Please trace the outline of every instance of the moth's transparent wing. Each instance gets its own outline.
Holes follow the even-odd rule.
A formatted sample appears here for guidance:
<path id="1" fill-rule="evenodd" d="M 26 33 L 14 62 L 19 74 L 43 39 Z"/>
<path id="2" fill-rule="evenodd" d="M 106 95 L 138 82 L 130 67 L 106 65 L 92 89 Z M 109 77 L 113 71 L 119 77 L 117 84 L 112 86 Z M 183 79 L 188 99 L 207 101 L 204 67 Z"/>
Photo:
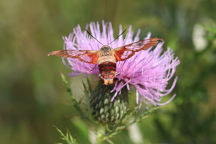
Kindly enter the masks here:
<path id="1" fill-rule="evenodd" d="M 55 56 L 60 56 L 66 58 L 74 58 L 86 63 L 97 64 L 98 57 L 97 52 L 98 51 L 86 50 L 56 50 L 58 51 L 53 51 L 49 53 L 48 52 L 48 56 L 54 55 Z"/>
<path id="2" fill-rule="evenodd" d="M 162 41 L 162 39 L 158 38 L 149 38 L 151 39 L 147 39 L 139 41 L 126 45 L 123 46 L 115 49 L 114 48 L 116 60 L 119 61 L 123 61 L 133 56 L 135 53 L 136 52 L 143 50 L 146 50 L 151 47 L 157 45 L 159 41 Z"/>

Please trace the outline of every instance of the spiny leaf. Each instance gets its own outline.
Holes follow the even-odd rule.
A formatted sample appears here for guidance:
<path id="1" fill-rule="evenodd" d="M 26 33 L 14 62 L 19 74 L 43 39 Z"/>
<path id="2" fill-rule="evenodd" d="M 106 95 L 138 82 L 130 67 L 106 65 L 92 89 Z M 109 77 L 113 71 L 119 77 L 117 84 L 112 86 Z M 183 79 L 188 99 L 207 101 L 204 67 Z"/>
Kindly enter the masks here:
<path id="1" fill-rule="evenodd" d="M 65 74 L 61 74 L 61 76 L 63 83 L 64 83 L 67 90 L 71 99 L 73 104 L 76 109 L 80 114 L 82 118 L 87 119 L 89 118 L 84 114 L 84 113 L 80 107 L 79 101 L 78 103 L 77 101 L 73 95 L 72 96 L 72 91 L 69 84 L 64 75 Z"/>
<path id="2" fill-rule="evenodd" d="M 75 102 L 76 101 L 72 94 L 72 91 L 68 82 L 65 77 L 65 75 L 61 73 L 61 77 L 64 84 L 68 93 L 69 93 L 69 95 L 72 101 Z"/>
<path id="3" fill-rule="evenodd" d="M 88 88 L 90 93 L 93 91 L 91 85 L 91 84 L 88 78 L 87 77 Z"/>
<path id="4" fill-rule="evenodd" d="M 87 105 L 87 106 L 89 112 L 90 110 L 89 98 L 90 94 L 87 88 L 87 87 L 83 81 L 82 82 L 84 89 L 85 100 Z"/>
<path id="5" fill-rule="evenodd" d="M 56 127 L 57 130 L 61 136 L 61 139 L 67 143 L 68 144 L 77 144 L 76 142 L 76 138 L 75 140 L 69 132 L 65 134 L 58 128 Z"/>

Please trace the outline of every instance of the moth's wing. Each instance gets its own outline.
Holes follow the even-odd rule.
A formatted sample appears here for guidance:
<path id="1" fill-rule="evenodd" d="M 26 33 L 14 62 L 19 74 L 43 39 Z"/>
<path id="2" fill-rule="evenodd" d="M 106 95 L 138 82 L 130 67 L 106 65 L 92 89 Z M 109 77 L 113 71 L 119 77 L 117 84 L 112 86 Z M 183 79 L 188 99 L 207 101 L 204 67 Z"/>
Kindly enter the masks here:
<path id="1" fill-rule="evenodd" d="M 49 53 L 48 52 L 48 56 L 54 55 L 55 56 L 60 56 L 66 58 L 74 58 L 86 63 L 97 64 L 98 57 L 97 52 L 98 51 L 86 50 L 56 50 L 58 51 L 53 51 Z"/>
<path id="2" fill-rule="evenodd" d="M 146 50 L 151 47 L 157 45 L 158 41 L 162 41 L 162 39 L 158 38 L 149 38 L 151 39 L 147 39 L 139 41 L 126 45 L 123 46 L 115 49 L 114 48 L 116 60 L 118 61 L 122 61 L 127 59 L 133 56 L 135 53 L 136 52 L 143 50 Z"/>

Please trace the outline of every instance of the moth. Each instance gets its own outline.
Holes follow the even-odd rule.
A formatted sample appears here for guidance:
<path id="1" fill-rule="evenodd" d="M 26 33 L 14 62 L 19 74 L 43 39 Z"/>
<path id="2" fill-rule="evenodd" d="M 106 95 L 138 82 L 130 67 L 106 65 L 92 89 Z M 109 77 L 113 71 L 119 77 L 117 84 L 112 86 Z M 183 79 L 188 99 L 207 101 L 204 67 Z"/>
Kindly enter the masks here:
<path id="1" fill-rule="evenodd" d="M 78 59 L 79 61 L 91 64 L 95 64 L 98 65 L 100 73 L 99 76 L 103 81 L 105 86 L 106 85 L 113 84 L 115 76 L 117 75 L 116 70 L 116 63 L 120 61 L 124 61 L 132 57 L 135 53 L 140 51 L 142 50 L 146 50 L 151 47 L 157 45 L 159 41 L 163 40 L 159 38 L 151 38 L 149 39 L 141 40 L 133 43 L 122 46 L 118 48 L 112 48 L 108 45 L 103 45 L 100 49 L 96 51 L 92 50 L 59 50 L 48 53 L 48 56 L 54 55 L 55 56 L 60 56 L 66 58 L 71 58 Z"/>

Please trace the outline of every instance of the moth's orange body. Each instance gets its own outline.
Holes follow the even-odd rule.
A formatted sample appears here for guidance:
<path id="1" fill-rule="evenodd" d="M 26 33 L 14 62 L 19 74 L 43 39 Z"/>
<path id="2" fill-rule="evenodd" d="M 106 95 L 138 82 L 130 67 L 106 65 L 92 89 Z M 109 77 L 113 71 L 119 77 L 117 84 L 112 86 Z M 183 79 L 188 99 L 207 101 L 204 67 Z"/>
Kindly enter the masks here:
<path id="1" fill-rule="evenodd" d="M 104 46 L 98 51 L 97 56 L 98 56 L 97 63 L 99 67 L 100 75 L 100 77 L 104 80 L 104 84 L 106 85 L 111 84 L 113 84 L 113 79 L 115 78 L 116 74 L 116 60 L 117 62 L 116 58 L 114 48 L 113 50 L 110 46 L 106 46 L 106 45 Z"/>
<path id="2" fill-rule="evenodd" d="M 88 63 L 94 64 L 98 64 L 99 69 L 100 73 L 99 77 L 104 80 L 104 85 L 113 84 L 114 80 L 116 76 L 116 62 L 121 61 L 123 61 L 131 57 L 137 52 L 141 50 L 145 50 L 157 44 L 159 40 L 163 40 L 162 39 L 156 38 L 150 38 L 152 39 L 143 40 L 130 44 L 114 49 L 107 45 L 102 46 L 98 51 L 86 50 L 62 50 L 54 51 L 49 53 L 48 56 L 51 55 L 61 56 L 67 58 L 75 58 L 83 62 Z"/>

